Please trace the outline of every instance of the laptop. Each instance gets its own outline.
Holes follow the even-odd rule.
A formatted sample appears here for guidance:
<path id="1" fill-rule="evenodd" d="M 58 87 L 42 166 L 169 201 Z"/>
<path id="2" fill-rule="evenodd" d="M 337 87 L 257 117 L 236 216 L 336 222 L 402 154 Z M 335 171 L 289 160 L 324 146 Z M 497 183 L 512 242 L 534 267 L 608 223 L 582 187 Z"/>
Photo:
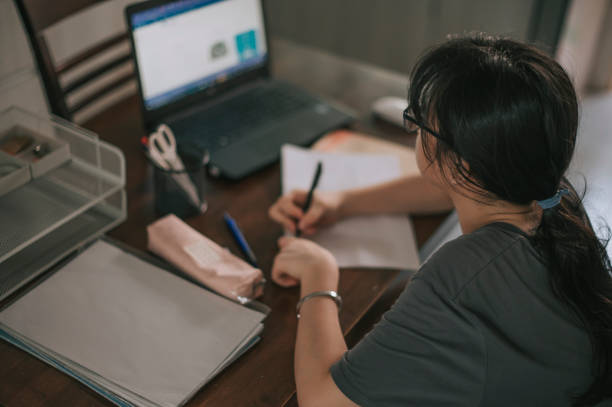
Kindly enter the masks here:
<path id="1" fill-rule="evenodd" d="M 179 151 L 210 156 L 209 173 L 232 179 L 239 179 L 279 160 L 281 144 L 309 145 L 322 134 L 352 122 L 352 116 L 288 83 L 269 77 L 270 53 L 262 0 L 151 0 L 126 7 L 126 17 L 136 69 L 145 128 L 149 133 L 162 123 L 168 124 L 175 135 Z"/>

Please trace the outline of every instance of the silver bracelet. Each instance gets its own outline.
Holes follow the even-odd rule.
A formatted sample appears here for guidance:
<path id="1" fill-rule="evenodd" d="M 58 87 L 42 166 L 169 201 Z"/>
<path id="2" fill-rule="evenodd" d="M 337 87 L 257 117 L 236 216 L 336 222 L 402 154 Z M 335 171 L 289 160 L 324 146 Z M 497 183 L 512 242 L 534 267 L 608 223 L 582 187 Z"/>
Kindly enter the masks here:
<path id="1" fill-rule="evenodd" d="M 300 309 L 304 302 L 310 299 L 317 297 L 327 297 L 333 300 L 336 304 L 338 308 L 339 313 L 342 306 L 342 299 L 340 295 L 336 291 L 330 290 L 324 291 L 319 291 L 311 293 L 307 295 L 300 299 L 296 305 L 296 310 L 297 318 L 300 319 Z"/>

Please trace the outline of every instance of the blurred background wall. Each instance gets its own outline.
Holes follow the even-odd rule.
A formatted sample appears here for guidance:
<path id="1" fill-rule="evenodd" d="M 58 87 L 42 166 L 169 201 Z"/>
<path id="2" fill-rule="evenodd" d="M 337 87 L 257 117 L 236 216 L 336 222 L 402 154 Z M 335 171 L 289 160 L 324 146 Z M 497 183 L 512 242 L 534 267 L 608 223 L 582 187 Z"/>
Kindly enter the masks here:
<path id="1" fill-rule="evenodd" d="M 266 8 L 270 29 L 274 35 L 303 44 L 407 74 L 418 56 L 427 47 L 443 41 L 449 33 L 462 33 L 470 31 L 481 31 L 509 36 L 519 40 L 535 42 L 548 51 L 554 53 L 569 2 L 568 0 L 516 0 L 512 1 L 494 0 L 338 0 L 267 0 Z"/>

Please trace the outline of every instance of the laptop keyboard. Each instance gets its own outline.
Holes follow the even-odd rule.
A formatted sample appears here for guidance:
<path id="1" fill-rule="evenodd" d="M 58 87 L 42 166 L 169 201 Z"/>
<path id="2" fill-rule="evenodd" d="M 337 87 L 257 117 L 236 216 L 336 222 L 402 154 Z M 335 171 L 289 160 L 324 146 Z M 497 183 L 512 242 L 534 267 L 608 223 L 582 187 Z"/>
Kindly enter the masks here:
<path id="1" fill-rule="evenodd" d="M 251 131 L 267 122 L 271 122 L 316 103 L 316 100 L 307 95 L 286 86 L 263 86 L 251 89 L 233 98 L 213 106 L 194 115 L 169 124 L 180 143 L 192 145 L 201 150 L 217 150 L 235 142 L 248 135 Z"/>

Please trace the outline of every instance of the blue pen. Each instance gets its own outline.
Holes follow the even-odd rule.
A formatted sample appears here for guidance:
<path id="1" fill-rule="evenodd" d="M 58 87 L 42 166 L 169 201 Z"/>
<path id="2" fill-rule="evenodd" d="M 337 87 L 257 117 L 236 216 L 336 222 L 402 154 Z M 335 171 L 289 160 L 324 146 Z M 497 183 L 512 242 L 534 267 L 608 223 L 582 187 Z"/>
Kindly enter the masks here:
<path id="1" fill-rule="evenodd" d="M 226 224 L 240 248 L 243 252 L 247 258 L 249 263 L 254 267 L 258 267 L 255 256 L 253 252 L 249 246 L 241 231 L 233 218 L 225 211 L 224 218 Z"/>

